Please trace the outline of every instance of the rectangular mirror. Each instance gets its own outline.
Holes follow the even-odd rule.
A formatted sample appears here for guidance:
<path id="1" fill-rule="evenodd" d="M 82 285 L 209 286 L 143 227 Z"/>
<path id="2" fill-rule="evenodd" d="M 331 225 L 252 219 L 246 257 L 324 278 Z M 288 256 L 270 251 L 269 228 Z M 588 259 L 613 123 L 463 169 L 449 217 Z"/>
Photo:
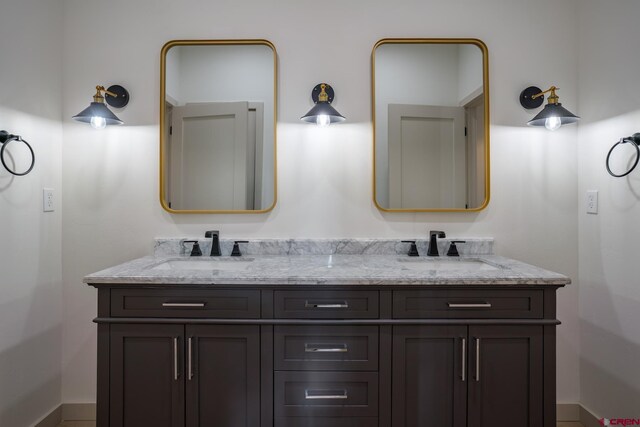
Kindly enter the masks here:
<path id="1" fill-rule="evenodd" d="M 160 198 L 163 208 L 172 213 L 262 213 L 275 207 L 277 190 L 276 180 L 277 58 L 275 47 L 266 40 L 197 40 L 193 41 L 170 41 L 163 47 L 161 56 L 160 161 Z"/>
<path id="2" fill-rule="evenodd" d="M 372 66 L 374 141 L 374 203 L 382 211 L 478 211 L 487 206 L 489 199 L 489 106 L 488 51 L 484 43 L 475 39 L 383 39 L 373 47 Z"/>

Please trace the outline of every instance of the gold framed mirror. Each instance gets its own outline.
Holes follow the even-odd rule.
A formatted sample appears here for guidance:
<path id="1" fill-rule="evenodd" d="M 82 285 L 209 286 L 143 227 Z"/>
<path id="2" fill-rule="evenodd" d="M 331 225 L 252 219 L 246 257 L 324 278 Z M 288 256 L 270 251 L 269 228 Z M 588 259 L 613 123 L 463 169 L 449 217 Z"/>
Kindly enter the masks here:
<path id="1" fill-rule="evenodd" d="M 277 121 L 277 53 L 274 45 L 267 40 L 174 40 L 165 44 L 161 52 L 160 107 L 160 201 L 163 208 L 171 213 L 264 213 L 273 209 L 277 199 L 276 125 Z"/>
<path id="2" fill-rule="evenodd" d="M 373 154 L 374 158 L 373 187 L 374 202 L 379 210 L 391 212 L 459 212 L 480 211 L 486 207 L 490 197 L 489 84 L 487 47 L 482 41 L 475 39 L 382 39 L 375 44 L 372 53 L 372 108 L 374 132 Z"/>

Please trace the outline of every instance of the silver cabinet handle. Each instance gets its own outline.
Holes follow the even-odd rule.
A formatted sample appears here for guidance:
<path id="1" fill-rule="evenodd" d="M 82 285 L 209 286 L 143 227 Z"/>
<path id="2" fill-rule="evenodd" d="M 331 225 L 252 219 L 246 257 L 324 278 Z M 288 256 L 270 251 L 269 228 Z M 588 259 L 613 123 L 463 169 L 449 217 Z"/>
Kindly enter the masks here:
<path id="1" fill-rule="evenodd" d="M 162 303 L 162 307 L 173 307 L 192 308 L 201 308 L 205 307 L 205 303 L 200 302 L 202 303 Z"/>
<path id="2" fill-rule="evenodd" d="M 476 376 L 475 378 L 476 382 L 480 382 L 480 338 L 476 338 Z"/>
<path id="3" fill-rule="evenodd" d="M 310 353 L 348 353 L 348 348 L 347 344 L 319 344 L 305 343 L 305 352 Z"/>
<path id="4" fill-rule="evenodd" d="M 173 348 L 174 368 L 174 380 L 178 381 L 178 374 L 179 376 L 178 369 L 178 338 L 174 336 L 173 341 Z"/>
<path id="5" fill-rule="evenodd" d="M 462 370 L 461 368 L 462 376 L 462 382 L 466 382 L 466 339 L 462 337 L 461 349 L 462 347 Z"/>
<path id="6" fill-rule="evenodd" d="M 188 380 L 190 380 L 193 378 L 192 359 L 193 354 L 192 353 L 192 337 L 189 337 L 188 340 Z"/>
<path id="7" fill-rule="evenodd" d="M 305 300 L 305 308 L 348 308 L 349 306 L 347 302 L 348 301 L 341 301 L 334 303 L 324 303 L 312 302 L 307 300 L 306 302 Z"/>
<path id="8" fill-rule="evenodd" d="M 347 390 L 310 390 L 306 389 L 305 392 L 305 399 L 309 400 L 318 399 L 336 400 L 339 399 L 347 399 L 348 397 Z"/>
<path id="9" fill-rule="evenodd" d="M 491 308 L 493 304 L 489 303 L 471 303 L 467 304 L 463 303 L 448 303 L 448 307 L 451 308 Z"/>

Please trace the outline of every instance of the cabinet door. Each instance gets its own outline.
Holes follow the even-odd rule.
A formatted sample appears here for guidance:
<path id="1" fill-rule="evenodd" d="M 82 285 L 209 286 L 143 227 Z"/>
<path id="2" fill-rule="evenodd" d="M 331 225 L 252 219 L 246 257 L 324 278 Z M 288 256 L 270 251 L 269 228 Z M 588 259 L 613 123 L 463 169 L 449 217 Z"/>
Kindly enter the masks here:
<path id="1" fill-rule="evenodd" d="M 184 337 L 184 327 L 180 325 L 139 325 L 117 324 L 111 326 L 110 345 L 110 427 L 184 427 L 184 377 L 182 372 Z"/>
<path id="2" fill-rule="evenodd" d="M 260 425 L 260 344 L 259 325 L 187 325 L 186 330 L 187 343 L 186 352 L 186 383 L 187 427 L 215 426 L 220 427 L 256 427 Z"/>
<path id="3" fill-rule="evenodd" d="M 464 427 L 466 423 L 467 368 L 466 364 L 467 326 L 396 326 L 393 331 L 392 378 L 392 426 L 397 427 L 423 427 L 427 426 L 448 427 Z"/>
<path id="4" fill-rule="evenodd" d="M 543 401 L 543 355 L 542 326 L 470 326 L 469 330 L 470 346 L 469 353 L 471 377 L 469 385 L 468 427 L 542 427 Z"/>

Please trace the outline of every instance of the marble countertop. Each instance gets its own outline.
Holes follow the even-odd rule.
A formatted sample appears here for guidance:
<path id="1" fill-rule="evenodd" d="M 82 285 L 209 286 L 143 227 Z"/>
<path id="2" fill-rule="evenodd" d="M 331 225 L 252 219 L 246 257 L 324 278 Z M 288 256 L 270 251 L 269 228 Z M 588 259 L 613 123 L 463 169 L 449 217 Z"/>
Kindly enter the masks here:
<path id="1" fill-rule="evenodd" d="M 568 277 L 512 259 L 494 255 L 470 255 L 458 257 L 409 257 L 405 255 L 332 254 L 328 255 L 251 255 L 240 257 L 221 257 L 149 256 L 133 260 L 86 276 L 84 282 L 93 285 L 182 285 L 391 285 L 564 285 L 572 282 Z M 220 268 L 214 268 L 217 262 Z M 176 268 L 179 263 L 182 267 Z"/>

